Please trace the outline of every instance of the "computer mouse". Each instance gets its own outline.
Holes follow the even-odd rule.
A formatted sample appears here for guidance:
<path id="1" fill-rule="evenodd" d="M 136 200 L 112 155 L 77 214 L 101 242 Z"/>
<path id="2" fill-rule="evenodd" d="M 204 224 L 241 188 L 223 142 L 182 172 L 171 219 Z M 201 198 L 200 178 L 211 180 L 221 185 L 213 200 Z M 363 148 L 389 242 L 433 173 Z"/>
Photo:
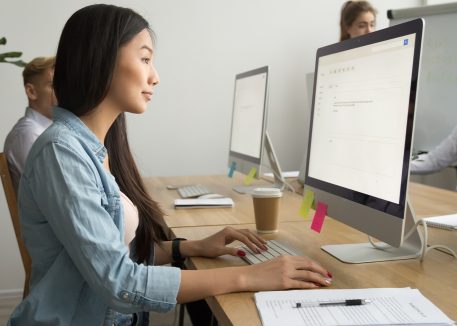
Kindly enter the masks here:
<path id="1" fill-rule="evenodd" d="M 208 194 L 202 195 L 197 198 L 201 199 L 209 199 L 224 198 L 225 196 L 218 194 L 215 193 L 212 193 Z"/>

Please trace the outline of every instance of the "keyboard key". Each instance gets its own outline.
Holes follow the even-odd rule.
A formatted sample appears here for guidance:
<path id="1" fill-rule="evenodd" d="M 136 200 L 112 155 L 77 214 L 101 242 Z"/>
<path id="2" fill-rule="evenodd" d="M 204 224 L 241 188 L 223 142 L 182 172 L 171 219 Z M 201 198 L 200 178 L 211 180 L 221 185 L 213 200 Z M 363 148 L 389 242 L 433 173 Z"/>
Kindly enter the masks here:
<path id="1" fill-rule="evenodd" d="M 280 256 L 285 255 L 290 255 L 297 256 L 298 254 L 276 241 L 272 240 L 266 242 L 266 246 L 268 247 L 268 251 L 263 251 L 258 254 L 255 253 L 250 249 L 246 246 L 242 246 L 240 249 L 244 250 L 247 254 L 241 258 L 250 264 L 256 264 L 268 261 Z"/>
<path id="2" fill-rule="evenodd" d="M 206 187 L 200 184 L 195 184 L 197 185 L 191 185 L 179 187 L 177 190 L 179 195 L 183 198 L 188 198 L 197 197 L 211 193 L 211 191 Z"/>
<path id="3" fill-rule="evenodd" d="M 297 254 L 293 252 L 293 251 L 286 247 L 281 245 L 277 242 L 273 240 L 269 241 L 269 246 L 282 255 L 297 255 Z"/>

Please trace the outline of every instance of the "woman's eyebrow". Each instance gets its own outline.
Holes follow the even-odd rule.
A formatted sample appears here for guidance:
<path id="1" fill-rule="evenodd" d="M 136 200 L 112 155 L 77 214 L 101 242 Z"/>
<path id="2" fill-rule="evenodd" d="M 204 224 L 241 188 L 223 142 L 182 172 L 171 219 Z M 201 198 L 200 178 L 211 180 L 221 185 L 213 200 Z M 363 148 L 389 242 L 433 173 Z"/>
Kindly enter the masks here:
<path id="1" fill-rule="evenodd" d="M 139 49 L 144 49 L 148 50 L 152 55 L 153 53 L 153 49 L 146 45 L 144 45 Z"/>

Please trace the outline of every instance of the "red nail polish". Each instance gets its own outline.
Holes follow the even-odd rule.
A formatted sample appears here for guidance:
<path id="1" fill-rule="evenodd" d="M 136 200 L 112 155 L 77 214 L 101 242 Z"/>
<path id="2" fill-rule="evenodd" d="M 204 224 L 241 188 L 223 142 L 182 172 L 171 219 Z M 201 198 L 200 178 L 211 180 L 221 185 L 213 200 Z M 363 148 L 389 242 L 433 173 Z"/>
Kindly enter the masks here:
<path id="1" fill-rule="evenodd" d="M 327 272 L 327 276 L 330 278 L 333 278 L 333 276 L 331 272 Z"/>
<path id="2" fill-rule="evenodd" d="M 312 282 L 314 283 L 313 284 L 317 287 L 321 287 L 321 284 L 317 283 Z"/>
<path id="3" fill-rule="evenodd" d="M 238 250 L 237 253 L 238 256 L 242 257 L 246 256 L 246 253 L 242 250 Z"/>

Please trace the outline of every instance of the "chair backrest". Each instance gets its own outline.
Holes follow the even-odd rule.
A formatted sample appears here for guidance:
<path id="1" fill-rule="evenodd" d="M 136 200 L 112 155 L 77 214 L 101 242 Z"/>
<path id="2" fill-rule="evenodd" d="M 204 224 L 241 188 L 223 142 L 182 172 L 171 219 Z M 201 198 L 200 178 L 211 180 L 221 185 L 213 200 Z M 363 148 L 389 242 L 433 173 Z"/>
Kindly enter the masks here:
<path id="1" fill-rule="evenodd" d="M 6 157 L 4 153 L 0 153 L 0 172 L 4 190 L 11 217 L 12 222 L 14 229 L 17 241 L 23 264 L 25 272 L 25 281 L 24 288 L 23 297 L 27 296 L 29 288 L 29 283 L 31 271 L 31 259 L 26 248 L 22 239 L 17 200 L 9 170 L 7 161 Z"/>

